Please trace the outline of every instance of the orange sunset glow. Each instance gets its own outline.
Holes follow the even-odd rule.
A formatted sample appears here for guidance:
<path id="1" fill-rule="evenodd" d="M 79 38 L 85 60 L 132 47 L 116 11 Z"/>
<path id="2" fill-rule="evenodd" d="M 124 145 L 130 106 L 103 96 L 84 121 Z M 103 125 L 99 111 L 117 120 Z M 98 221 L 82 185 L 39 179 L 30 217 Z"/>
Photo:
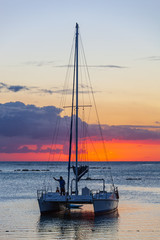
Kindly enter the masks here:
<path id="1" fill-rule="evenodd" d="M 111 161 L 160 161 L 160 141 L 121 141 L 113 140 L 111 141 L 106 141 L 105 144 L 107 151 L 108 160 Z M 64 154 L 62 150 L 63 150 L 63 145 L 59 145 L 57 148 L 61 150 L 60 153 L 54 153 L 53 155 L 48 151 L 44 153 L 38 152 L 40 153 L 29 152 L 31 153 L 13 153 L 9 154 L 5 153 L 1 153 L 1 161 L 5 160 L 9 162 L 12 158 L 12 161 L 68 161 L 68 154 Z M 103 143 L 99 141 L 91 142 L 87 141 L 87 149 L 86 154 L 80 154 L 79 159 L 81 161 L 107 161 L 106 157 L 104 152 Z M 50 145 L 43 145 L 40 149 L 50 149 Z M 29 149 L 34 149 L 37 147 L 30 145 Z M 75 156 L 72 156 L 72 161 L 74 161 Z M 56 150 L 56 147 L 51 148 Z M 95 151 L 96 148 L 96 153 Z"/>

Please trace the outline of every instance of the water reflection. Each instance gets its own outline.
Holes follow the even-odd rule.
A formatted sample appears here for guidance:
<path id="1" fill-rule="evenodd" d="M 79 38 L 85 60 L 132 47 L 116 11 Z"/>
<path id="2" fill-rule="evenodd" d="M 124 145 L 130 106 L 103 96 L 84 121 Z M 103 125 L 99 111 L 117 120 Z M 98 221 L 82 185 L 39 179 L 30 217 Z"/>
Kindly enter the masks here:
<path id="1" fill-rule="evenodd" d="M 85 239 L 108 239 L 106 238 L 112 239 L 116 239 L 117 235 L 118 227 L 118 212 L 116 212 L 112 214 L 100 216 L 94 216 L 94 215 L 93 211 L 81 211 L 77 211 L 65 212 L 52 215 L 48 215 L 40 216 L 37 226 L 38 230 L 39 238 L 42 239 L 56 239 L 74 239 L 78 240 Z"/>

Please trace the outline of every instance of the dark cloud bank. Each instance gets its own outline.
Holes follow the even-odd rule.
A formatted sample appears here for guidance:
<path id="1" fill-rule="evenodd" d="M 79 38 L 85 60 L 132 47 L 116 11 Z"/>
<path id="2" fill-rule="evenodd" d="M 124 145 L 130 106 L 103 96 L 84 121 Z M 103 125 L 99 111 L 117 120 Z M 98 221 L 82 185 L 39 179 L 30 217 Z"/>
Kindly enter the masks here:
<path id="1" fill-rule="evenodd" d="M 10 85 L 0 82 L 0 90 L 1 90 L 5 89 L 6 91 L 17 92 L 24 90 L 29 90 L 29 88 L 25 86 L 19 85 Z"/>
<path id="2" fill-rule="evenodd" d="M 67 153 L 66 152 L 66 139 L 68 142 L 69 136 L 69 132 L 70 118 L 66 116 L 62 118 L 60 114 L 63 110 L 52 106 L 42 107 L 38 107 L 34 105 L 26 105 L 21 102 L 8 102 L 10 103 L 0 104 L 0 153 L 16 153 L 39 152 L 47 152 L 51 149 L 46 149 L 40 148 L 44 145 L 50 145 L 52 141 L 53 134 L 57 135 L 56 129 L 60 130 L 59 131 L 59 138 L 57 138 L 57 144 L 61 144 L 64 145 L 63 152 Z M 102 127 L 103 135 L 105 140 L 110 140 L 114 139 L 119 140 L 160 140 L 160 127 L 156 125 L 157 126 L 113 126 L 103 125 Z M 100 135 L 98 131 L 97 125 L 91 124 L 93 125 L 89 125 L 89 136 L 94 140 L 100 140 Z M 26 145 L 36 145 L 36 148 L 31 149 Z M 59 152 L 61 149 L 56 149 L 53 151 Z"/>
<path id="3" fill-rule="evenodd" d="M 8 92 L 12 92 L 16 93 L 22 91 L 30 91 L 36 93 L 40 93 L 49 94 L 58 93 L 61 91 L 59 90 L 60 91 L 55 90 L 41 89 L 37 87 L 29 87 L 21 85 L 12 85 L 6 84 L 2 82 L 0 82 L 0 92 L 4 92 L 2 91 Z"/>
<path id="4" fill-rule="evenodd" d="M 12 92 L 16 93 L 24 91 L 29 91 L 33 93 L 44 94 L 63 94 L 61 93 L 70 94 L 68 95 L 72 94 L 72 89 L 66 88 L 68 89 L 53 89 L 55 90 L 49 89 L 41 89 L 37 87 L 29 87 L 21 85 L 12 85 L 6 84 L 2 82 L 0 82 L 0 92 Z M 88 92 L 89 87 L 84 85 L 81 85 L 81 88 L 83 88 L 83 92 L 81 89 L 79 92 L 79 93 L 88 94 L 89 90 Z M 84 88 L 88 88 L 87 89 L 85 92 Z M 94 93 L 98 92 L 100 91 L 94 91 Z"/>

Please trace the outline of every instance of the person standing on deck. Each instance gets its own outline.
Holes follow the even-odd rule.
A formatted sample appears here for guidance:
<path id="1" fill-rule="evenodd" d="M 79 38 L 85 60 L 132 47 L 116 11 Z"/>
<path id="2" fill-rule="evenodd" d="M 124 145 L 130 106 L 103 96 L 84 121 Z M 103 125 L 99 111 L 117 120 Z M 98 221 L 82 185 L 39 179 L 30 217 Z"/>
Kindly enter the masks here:
<path id="1" fill-rule="evenodd" d="M 60 179 L 56 179 L 54 176 L 53 179 L 59 182 L 60 186 L 60 193 L 61 195 L 65 195 L 65 182 L 62 176 L 60 176 Z"/>

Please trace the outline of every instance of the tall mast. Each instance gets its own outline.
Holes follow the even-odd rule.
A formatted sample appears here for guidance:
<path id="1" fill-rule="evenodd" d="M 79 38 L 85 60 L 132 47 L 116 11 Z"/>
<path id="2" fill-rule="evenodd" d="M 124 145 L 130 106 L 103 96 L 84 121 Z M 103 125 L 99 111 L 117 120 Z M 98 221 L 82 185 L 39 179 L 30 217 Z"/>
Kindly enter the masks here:
<path id="1" fill-rule="evenodd" d="M 75 45 L 76 61 L 76 195 L 78 195 L 78 40 L 79 30 L 78 32 L 79 28 L 78 23 L 76 23 L 76 36 Z"/>
<path id="2" fill-rule="evenodd" d="M 74 65 L 73 80 L 73 84 L 72 97 L 72 101 L 71 116 L 70 131 L 70 135 L 69 150 L 69 154 L 68 169 L 68 176 L 67 191 L 67 195 L 69 195 L 69 191 L 70 177 L 70 168 L 71 160 L 72 144 L 72 135 L 73 119 L 73 115 L 74 103 L 74 99 L 75 83 L 75 67 L 76 69 L 75 63 L 76 57 L 76 53 L 74 53 Z"/>

